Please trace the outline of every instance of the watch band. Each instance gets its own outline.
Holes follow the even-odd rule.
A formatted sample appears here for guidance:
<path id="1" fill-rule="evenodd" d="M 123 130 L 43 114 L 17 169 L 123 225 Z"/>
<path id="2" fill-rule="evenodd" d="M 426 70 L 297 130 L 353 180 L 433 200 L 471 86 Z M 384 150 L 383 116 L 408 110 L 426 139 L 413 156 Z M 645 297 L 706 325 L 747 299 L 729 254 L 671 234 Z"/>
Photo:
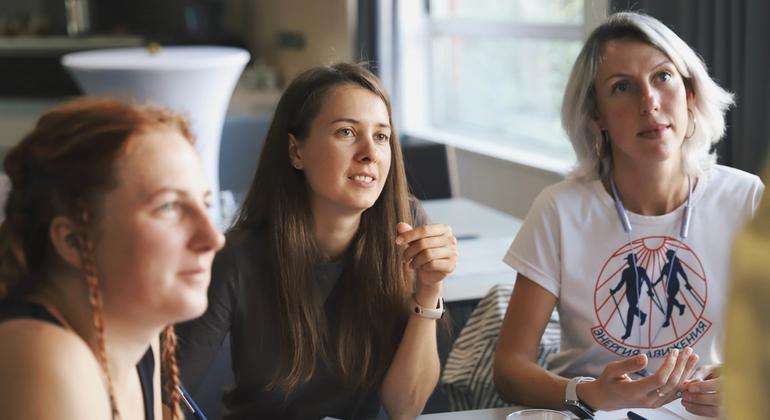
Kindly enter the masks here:
<path id="1" fill-rule="evenodd" d="M 592 419 L 594 415 L 594 409 L 580 399 L 577 395 L 576 387 L 580 383 L 594 381 L 596 378 L 588 377 L 574 377 L 568 383 L 565 392 L 565 405 L 568 410 L 582 419 Z"/>
<path id="2" fill-rule="evenodd" d="M 413 313 L 418 316 L 424 318 L 437 320 L 442 318 L 445 311 L 443 299 L 442 297 L 439 297 L 437 307 L 435 308 L 427 308 L 423 307 L 418 303 L 413 294 L 412 298 L 413 304 Z"/>

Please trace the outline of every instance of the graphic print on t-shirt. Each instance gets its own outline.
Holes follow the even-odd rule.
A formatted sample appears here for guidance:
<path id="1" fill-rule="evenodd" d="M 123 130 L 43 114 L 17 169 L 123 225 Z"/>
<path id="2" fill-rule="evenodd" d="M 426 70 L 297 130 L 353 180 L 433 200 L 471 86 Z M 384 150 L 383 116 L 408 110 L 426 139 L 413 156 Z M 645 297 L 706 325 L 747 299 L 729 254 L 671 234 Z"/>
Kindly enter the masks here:
<path id="1" fill-rule="evenodd" d="M 712 323 L 703 316 L 707 302 L 708 281 L 699 257 L 684 243 L 669 236 L 651 236 L 634 240 L 622 246 L 609 257 L 602 267 L 596 281 L 594 297 L 594 307 L 598 324 L 591 329 L 593 338 L 610 352 L 626 357 L 642 353 L 654 358 L 664 357 L 669 348 L 682 348 L 695 345 L 709 330 Z"/>

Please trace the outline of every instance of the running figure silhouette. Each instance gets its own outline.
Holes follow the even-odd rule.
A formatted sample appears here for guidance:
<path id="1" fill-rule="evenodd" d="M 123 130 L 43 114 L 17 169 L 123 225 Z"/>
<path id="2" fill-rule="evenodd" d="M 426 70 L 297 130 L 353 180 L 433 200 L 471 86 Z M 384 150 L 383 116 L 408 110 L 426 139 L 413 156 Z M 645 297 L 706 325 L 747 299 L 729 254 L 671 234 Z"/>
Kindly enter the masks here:
<path id="1" fill-rule="evenodd" d="M 679 316 L 684 315 L 685 309 L 685 305 L 679 302 L 676 297 L 680 289 L 679 274 L 685 280 L 685 286 L 687 290 L 693 290 L 690 284 L 687 276 L 679 260 L 675 255 L 675 251 L 670 249 L 666 252 L 667 260 L 666 264 L 662 268 L 659 278 L 653 284 L 654 287 L 663 280 L 664 276 L 668 278 L 666 290 L 667 294 L 667 305 L 665 322 L 662 325 L 662 327 L 669 327 L 673 308 L 675 305 L 679 311 Z"/>
<path id="2" fill-rule="evenodd" d="M 633 253 L 629 253 L 626 258 L 628 265 L 623 271 L 619 282 L 611 291 L 612 296 L 614 301 L 614 296 L 625 284 L 625 293 L 628 305 L 627 315 L 625 322 L 625 333 L 622 337 L 622 340 L 626 340 L 632 333 L 634 315 L 639 316 L 640 320 L 640 326 L 644 324 L 648 315 L 639 309 L 638 304 L 642 286 L 641 282 L 637 283 L 637 278 L 646 284 L 648 288 L 648 295 L 652 296 L 652 286 L 645 269 L 636 264 L 636 258 Z"/>

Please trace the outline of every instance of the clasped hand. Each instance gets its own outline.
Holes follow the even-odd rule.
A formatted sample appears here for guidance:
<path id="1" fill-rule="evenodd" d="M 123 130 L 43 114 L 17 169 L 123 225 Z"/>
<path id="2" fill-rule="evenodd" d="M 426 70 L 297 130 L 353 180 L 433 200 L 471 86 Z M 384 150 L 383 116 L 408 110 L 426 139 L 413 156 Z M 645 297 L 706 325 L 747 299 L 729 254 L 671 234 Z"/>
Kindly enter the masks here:
<path id="1" fill-rule="evenodd" d="M 441 283 L 447 275 L 454 271 L 458 256 L 456 239 L 452 233 L 451 227 L 441 224 L 426 225 L 415 228 L 404 222 L 397 224 L 398 233 L 396 243 L 405 247 L 403 254 L 403 261 L 416 272 L 417 282 L 415 290 L 425 289 L 434 290 L 439 288 Z"/>

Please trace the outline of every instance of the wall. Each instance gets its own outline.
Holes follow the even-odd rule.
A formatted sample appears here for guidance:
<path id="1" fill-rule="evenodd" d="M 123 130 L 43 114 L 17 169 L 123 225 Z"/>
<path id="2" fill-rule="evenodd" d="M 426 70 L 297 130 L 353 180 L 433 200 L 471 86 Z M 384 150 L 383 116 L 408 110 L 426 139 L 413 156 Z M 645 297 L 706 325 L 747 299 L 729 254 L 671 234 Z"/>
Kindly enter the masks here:
<path id="1" fill-rule="evenodd" d="M 282 80 L 290 80 L 300 72 L 310 67 L 322 64 L 328 64 L 338 61 L 350 61 L 353 56 L 353 52 L 356 6 L 356 0 L 255 0 L 253 4 L 254 15 L 251 44 L 254 49 L 255 56 L 263 58 L 266 63 L 276 68 Z M 303 33 L 306 44 L 302 50 L 283 48 L 276 44 L 276 35 L 282 31 L 294 31 Z"/>
<path id="2" fill-rule="evenodd" d="M 25 134 L 31 130 L 39 117 L 45 110 L 58 104 L 64 99 L 1 98 L 0 98 L 0 151 L 8 148 L 16 144 Z"/>
<path id="3" fill-rule="evenodd" d="M 519 218 L 524 219 L 533 201 L 542 189 L 563 179 L 563 175 L 553 172 L 493 157 L 459 149 L 454 149 L 456 169 L 457 195 L 471 199 Z"/>

